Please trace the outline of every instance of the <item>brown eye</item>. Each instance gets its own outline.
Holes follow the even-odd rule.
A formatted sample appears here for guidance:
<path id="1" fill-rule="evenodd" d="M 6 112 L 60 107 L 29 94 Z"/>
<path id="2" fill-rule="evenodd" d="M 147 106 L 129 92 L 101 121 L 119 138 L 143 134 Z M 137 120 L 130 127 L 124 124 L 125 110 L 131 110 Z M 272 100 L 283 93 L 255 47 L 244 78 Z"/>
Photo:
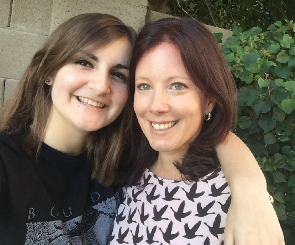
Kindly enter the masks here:
<path id="1" fill-rule="evenodd" d="M 123 73 L 116 71 L 117 72 L 112 72 L 111 75 L 116 77 L 123 81 L 125 84 L 127 80 L 127 78 Z"/>
<path id="2" fill-rule="evenodd" d="M 93 66 L 89 61 L 85 60 L 79 60 L 74 63 L 81 65 L 82 66 L 83 66 L 91 68 L 93 68 Z"/>

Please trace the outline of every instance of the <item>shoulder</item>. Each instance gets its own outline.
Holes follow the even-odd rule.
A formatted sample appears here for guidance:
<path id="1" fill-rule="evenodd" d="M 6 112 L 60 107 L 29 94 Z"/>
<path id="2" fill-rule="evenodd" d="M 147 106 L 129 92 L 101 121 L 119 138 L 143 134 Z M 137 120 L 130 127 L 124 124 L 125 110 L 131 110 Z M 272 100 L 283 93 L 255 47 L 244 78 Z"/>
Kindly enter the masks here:
<path id="1" fill-rule="evenodd" d="M 27 156 L 22 150 L 20 144 L 21 140 L 21 136 L 18 134 L 9 134 L 1 132 L 0 135 L 0 182 L 4 183 L 3 182 L 3 179 L 5 179 L 5 176 L 20 176 L 24 175 L 24 171 L 26 167 L 28 162 L 30 162 L 30 160 Z"/>
<path id="2" fill-rule="evenodd" d="M 23 134 L 17 133 L 10 133 L 0 132 L 0 150 L 7 148 L 16 148 L 19 143 L 22 137 L 20 136 Z"/>
<path id="3" fill-rule="evenodd" d="M 21 143 L 24 138 L 27 134 L 28 132 L 27 130 L 23 130 L 23 131 L 15 133 L 14 132 L 10 133 L 0 132 L 0 159 L 7 156 L 7 155 L 10 156 L 16 154 L 22 154 L 23 156 L 23 152 L 20 146 Z"/>

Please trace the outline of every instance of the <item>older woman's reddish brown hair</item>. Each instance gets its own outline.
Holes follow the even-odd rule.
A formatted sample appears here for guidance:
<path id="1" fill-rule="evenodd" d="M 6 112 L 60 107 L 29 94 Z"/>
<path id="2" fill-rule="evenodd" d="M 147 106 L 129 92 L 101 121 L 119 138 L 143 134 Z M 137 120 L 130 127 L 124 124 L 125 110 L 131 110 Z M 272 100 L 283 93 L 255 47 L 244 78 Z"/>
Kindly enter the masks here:
<path id="1" fill-rule="evenodd" d="M 131 82 L 131 92 L 134 92 L 134 78 L 137 64 L 146 53 L 158 45 L 163 42 L 168 42 L 175 46 L 179 51 L 184 65 L 190 78 L 201 91 L 206 95 L 214 99 L 216 103 L 210 120 L 204 122 L 200 133 L 191 145 L 183 159 L 182 163 L 176 162 L 175 164 L 186 179 L 197 181 L 201 177 L 218 167 L 219 163 L 216 156 L 215 146 L 224 140 L 230 130 L 236 118 L 236 108 L 237 104 L 235 84 L 224 57 L 219 44 L 212 33 L 202 24 L 195 20 L 186 18 L 182 19 L 177 19 L 167 18 L 145 25 L 138 35 L 133 51 L 130 68 Z M 134 184 L 145 168 L 153 164 L 157 157 L 157 152 L 152 150 L 143 134 L 139 129 L 138 123 L 134 128 L 139 132 L 135 135 L 142 134 L 133 140 L 140 149 L 136 149 L 137 155 L 133 166 L 134 176 L 132 181 Z"/>

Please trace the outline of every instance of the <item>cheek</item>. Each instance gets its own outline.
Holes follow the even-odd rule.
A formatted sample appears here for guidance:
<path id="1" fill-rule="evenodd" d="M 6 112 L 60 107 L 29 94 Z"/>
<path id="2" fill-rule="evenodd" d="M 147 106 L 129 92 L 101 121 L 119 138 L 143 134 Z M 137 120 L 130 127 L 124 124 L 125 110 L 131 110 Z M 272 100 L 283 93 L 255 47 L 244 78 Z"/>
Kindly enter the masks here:
<path id="1" fill-rule="evenodd" d="M 126 87 L 124 88 L 120 88 L 116 89 L 116 93 L 114 95 L 116 106 L 122 110 L 126 104 L 128 99 L 128 88 Z"/>
<path id="2" fill-rule="evenodd" d="M 143 112 L 147 106 L 148 102 L 148 98 L 147 98 L 136 92 L 135 91 L 134 98 L 134 110 L 136 114 L 139 114 Z"/>

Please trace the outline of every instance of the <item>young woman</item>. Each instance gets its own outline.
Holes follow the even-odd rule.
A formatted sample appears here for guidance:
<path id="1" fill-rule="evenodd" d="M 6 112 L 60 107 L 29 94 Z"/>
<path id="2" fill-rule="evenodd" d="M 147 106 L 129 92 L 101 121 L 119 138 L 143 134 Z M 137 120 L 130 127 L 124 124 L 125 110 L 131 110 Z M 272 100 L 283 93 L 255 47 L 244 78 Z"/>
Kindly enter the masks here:
<path id="1" fill-rule="evenodd" d="M 7 104 L 1 109 L 0 132 L 0 244 L 107 244 L 112 228 L 118 205 L 118 191 L 112 186 L 106 187 L 113 182 L 117 166 L 128 135 L 128 120 L 132 111 L 132 104 L 128 104 L 128 79 L 131 50 L 135 36 L 132 30 L 115 17 L 109 15 L 93 13 L 80 15 L 69 20 L 58 27 L 34 56 L 19 82 L 16 92 Z M 100 179 L 100 183 L 90 177 Z"/>
<path id="2" fill-rule="evenodd" d="M 104 14 L 92 13 L 77 16 L 65 22 L 55 30 L 34 57 L 22 77 L 14 94 L 1 110 L 0 131 L 0 244 L 107 244 L 110 239 L 111 232 L 119 201 L 118 189 L 111 184 L 115 181 L 118 183 L 126 180 L 117 171 L 119 163 L 123 171 L 132 170 L 133 165 L 129 163 L 129 153 L 134 153 L 130 144 L 132 129 L 130 123 L 132 108 L 132 96 L 128 97 L 129 91 L 129 62 L 134 36 L 134 32 L 115 17 Z M 244 162 L 250 163 L 250 169 L 257 174 L 256 183 L 264 180 L 256 163 L 244 145 L 240 147 L 241 141 L 231 135 L 228 139 L 218 146 L 217 150 L 222 162 L 226 163 L 225 174 L 234 187 L 250 181 L 235 180 L 245 168 Z M 241 216 L 249 210 L 238 199 L 232 207 L 233 214 L 237 213 Z M 241 148 L 236 151 L 245 156 L 245 160 L 236 156 L 228 160 L 228 153 L 236 147 Z M 229 234 L 241 237 L 241 233 L 230 228 Z M 228 224 L 235 225 L 236 219 Z M 272 224 L 277 221 L 271 219 Z M 248 223 L 254 224 L 251 219 Z M 255 211 L 257 207 L 250 209 Z"/>
<path id="3" fill-rule="evenodd" d="M 223 141 L 229 133 L 236 116 L 236 91 L 233 80 L 219 45 L 210 31 L 198 22 L 191 19 L 163 19 L 143 27 L 136 40 L 131 60 L 130 73 L 132 88 L 135 92 L 134 99 L 134 109 L 141 131 L 135 121 L 132 128 L 135 132 L 134 143 L 137 147 L 133 175 L 128 179 L 131 186 L 123 188 L 125 197 L 119 208 L 113 232 L 112 244 L 216 244 L 224 244 L 224 230 L 228 210 L 231 200 L 231 193 L 218 160 L 215 147 Z M 282 244 L 283 240 L 270 241 L 258 241 L 241 239 L 228 239 L 228 244 Z M 272 209 L 270 216 L 274 213 Z"/>

